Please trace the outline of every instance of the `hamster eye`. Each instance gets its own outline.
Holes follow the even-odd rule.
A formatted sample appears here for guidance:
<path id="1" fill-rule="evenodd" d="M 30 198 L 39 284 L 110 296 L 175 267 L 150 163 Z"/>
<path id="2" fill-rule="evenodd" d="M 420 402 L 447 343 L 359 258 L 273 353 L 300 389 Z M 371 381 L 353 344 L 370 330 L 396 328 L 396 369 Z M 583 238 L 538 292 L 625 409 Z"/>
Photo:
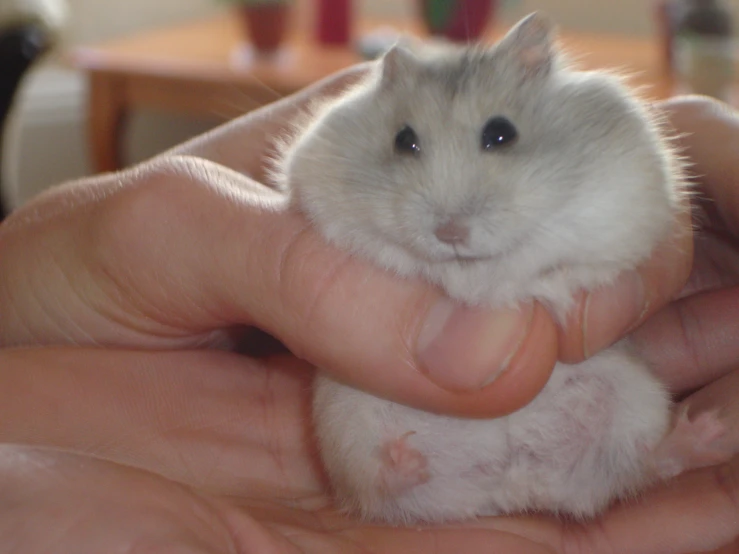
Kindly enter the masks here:
<path id="1" fill-rule="evenodd" d="M 415 131 L 410 126 L 406 125 L 395 136 L 394 148 L 397 153 L 417 155 L 420 151 L 419 141 Z"/>
<path id="2" fill-rule="evenodd" d="M 488 151 L 502 146 L 509 145 L 517 139 L 518 135 L 517 131 L 513 124 L 506 118 L 502 116 L 496 116 L 487 121 L 482 131 L 481 143 L 482 149 Z"/>

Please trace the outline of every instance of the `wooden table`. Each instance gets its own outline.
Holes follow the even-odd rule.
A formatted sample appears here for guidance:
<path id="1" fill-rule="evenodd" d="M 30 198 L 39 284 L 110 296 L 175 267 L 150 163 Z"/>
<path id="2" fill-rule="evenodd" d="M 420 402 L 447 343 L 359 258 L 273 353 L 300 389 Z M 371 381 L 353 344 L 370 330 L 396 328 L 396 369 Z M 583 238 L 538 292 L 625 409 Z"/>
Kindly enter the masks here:
<path id="1" fill-rule="evenodd" d="M 90 81 L 89 132 L 93 163 L 97 171 L 112 171 L 123 165 L 121 144 L 124 135 L 126 115 L 138 108 L 151 108 L 184 114 L 216 116 L 227 119 L 296 91 L 359 60 L 359 56 L 349 49 L 320 47 L 299 29 L 290 37 L 284 53 L 273 60 L 264 61 L 248 56 L 236 19 L 225 15 L 213 19 L 163 29 L 76 50 L 72 56 L 73 64 L 87 72 Z M 655 98 L 667 97 L 674 86 L 661 70 L 656 41 L 612 36 L 565 33 L 562 37 L 563 45 L 580 59 L 580 65 L 588 68 L 618 67 L 633 75 L 636 84 L 649 86 L 648 94 Z M 404 26 L 413 33 L 419 30 L 412 23 Z M 500 34 L 500 29 L 490 29 L 491 36 Z M 368 23 L 363 28 L 376 26 Z"/>

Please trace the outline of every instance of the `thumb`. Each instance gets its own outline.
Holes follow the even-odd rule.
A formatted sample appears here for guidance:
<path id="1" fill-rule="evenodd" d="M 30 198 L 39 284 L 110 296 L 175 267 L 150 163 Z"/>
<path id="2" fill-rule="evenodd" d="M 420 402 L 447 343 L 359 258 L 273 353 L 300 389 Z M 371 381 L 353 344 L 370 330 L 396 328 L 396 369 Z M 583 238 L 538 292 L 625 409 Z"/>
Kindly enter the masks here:
<path id="1" fill-rule="evenodd" d="M 284 197 L 236 172 L 199 158 L 170 156 L 128 173 L 58 190 L 12 217 L 0 239 L 6 271 L 0 271 L 0 304 L 14 307 L 3 314 L 30 313 L 20 302 L 44 307 L 44 317 L 13 323 L 12 318 L 0 321 L 0 336 L 5 343 L 23 343 L 40 336 L 47 342 L 99 343 L 138 347 L 169 348 L 175 345 L 193 345 L 212 332 L 235 325 L 257 326 L 281 340 L 291 351 L 343 381 L 378 395 L 423 409 L 478 417 L 504 414 L 527 404 L 545 384 L 557 356 L 555 325 L 542 307 L 535 303 L 516 309 L 490 311 L 456 306 L 427 283 L 400 279 L 327 245 L 302 216 L 289 210 Z M 40 259 L 53 259 L 55 267 L 44 271 L 32 267 Z M 39 275 L 40 282 L 28 283 L 27 275 Z"/>

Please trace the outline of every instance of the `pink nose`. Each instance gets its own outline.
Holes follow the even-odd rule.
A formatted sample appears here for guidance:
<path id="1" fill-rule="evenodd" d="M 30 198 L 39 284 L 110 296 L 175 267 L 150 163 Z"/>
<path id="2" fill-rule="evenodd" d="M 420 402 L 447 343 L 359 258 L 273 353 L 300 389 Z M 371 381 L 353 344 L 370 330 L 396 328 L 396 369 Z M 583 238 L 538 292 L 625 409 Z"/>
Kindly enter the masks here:
<path id="1" fill-rule="evenodd" d="M 466 243 L 469 240 L 470 232 L 468 225 L 454 220 L 451 220 L 436 227 L 434 233 L 438 240 L 444 243 L 452 245 L 457 245 Z"/>

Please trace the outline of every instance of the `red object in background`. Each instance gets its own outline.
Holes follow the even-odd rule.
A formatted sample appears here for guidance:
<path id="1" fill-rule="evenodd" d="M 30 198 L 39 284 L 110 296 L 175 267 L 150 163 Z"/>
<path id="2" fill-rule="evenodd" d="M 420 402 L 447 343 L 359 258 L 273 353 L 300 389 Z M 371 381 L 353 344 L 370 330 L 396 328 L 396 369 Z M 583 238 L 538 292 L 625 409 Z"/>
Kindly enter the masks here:
<path id="1" fill-rule="evenodd" d="M 329 45 L 347 45 L 351 37 L 351 31 L 352 9 L 351 0 L 317 0 L 317 7 L 316 11 L 317 23 L 317 38 L 319 43 Z"/>
<path id="2" fill-rule="evenodd" d="M 495 7 L 496 0 L 460 0 L 454 19 L 449 27 L 444 32 L 445 36 L 451 40 L 462 41 L 474 40 L 480 37 L 491 21 L 491 15 Z"/>

